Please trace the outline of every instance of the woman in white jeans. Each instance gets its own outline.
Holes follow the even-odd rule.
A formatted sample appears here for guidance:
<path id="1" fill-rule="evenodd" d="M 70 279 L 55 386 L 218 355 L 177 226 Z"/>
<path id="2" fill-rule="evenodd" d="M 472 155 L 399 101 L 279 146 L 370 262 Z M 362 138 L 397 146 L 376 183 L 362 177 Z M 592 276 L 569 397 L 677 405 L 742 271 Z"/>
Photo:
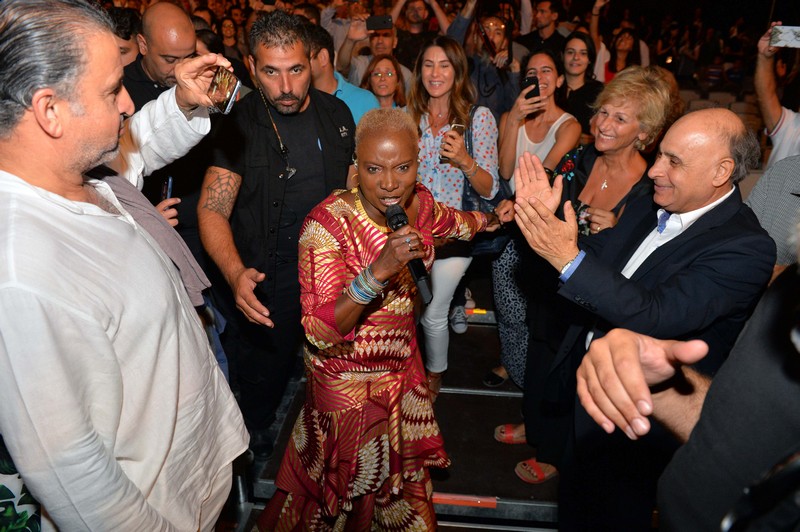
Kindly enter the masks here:
<path id="1" fill-rule="evenodd" d="M 488 108 L 478 107 L 471 113 L 476 96 L 469 77 L 466 57 L 462 48 L 454 39 L 440 35 L 423 47 L 416 61 L 407 110 L 421 129 L 419 179 L 432 193 L 436 201 L 461 209 L 464 186 L 472 186 L 475 191 L 487 200 L 493 198 L 498 189 L 498 177 L 497 124 Z M 426 353 L 426 367 L 431 397 L 434 401 L 440 389 L 442 373 L 447 369 L 447 354 L 449 343 L 448 316 L 450 303 L 457 285 L 471 262 L 470 246 L 457 243 L 443 243 L 437 250 L 432 272 L 433 298 L 422 316 Z M 471 154 L 466 148 L 464 137 L 468 127 L 472 135 Z M 452 126 L 460 123 L 461 128 Z"/>

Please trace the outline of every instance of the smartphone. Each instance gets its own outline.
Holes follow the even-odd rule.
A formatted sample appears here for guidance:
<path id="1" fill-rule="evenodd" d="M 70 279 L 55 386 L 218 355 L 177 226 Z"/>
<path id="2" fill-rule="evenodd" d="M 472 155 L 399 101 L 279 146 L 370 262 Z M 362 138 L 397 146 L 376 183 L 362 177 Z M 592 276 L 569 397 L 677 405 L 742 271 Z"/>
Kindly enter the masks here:
<path id="1" fill-rule="evenodd" d="M 772 29 L 770 39 L 770 46 L 775 47 L 783 47 L 800 48 L 800 26 L 774 26 Z"/>
<path id="2" fill-rule="evenodd" d="M 454 131 L 463 137 L 465 131 L 466 125 L 458 123 L 453 123 L 450 127 L 450 131 Z M 442 164 L 449 162 L 449 157 L 441 156 L 440 154 L 439 161 Z"/>
<path id="3" fill-rule="evenodd" d="M 392 18 L 389 14 L 384 16 L 369 16 L 366 21 L 366 26 L 368 31 L 391 29 L 393 28 L 393 23 Z"/>
<path id="4" fill-rule="evenodd" d="M 169 175 L 163 183 L 162 187 L 161 200 L 168 199 L 172 197 L 173 185 L 173 176 Z"/>
<path id="5" fill-rule="evenodd" d="M 214 105 L 209 111 L 212 112 L 219 112 L 223 114 L 228 114 L 231 110 L 241 87 L 241 83 L 235 75 L 223 67 L 218 67 L 214 77 L 209 87 L 208 94 Z"/>
<path id="6" fill-rule="evenodd" d="M 522 88 L 522 92 L 523 92 L 530 87 L 533 86 L 533 89 L 529 91 L 526 95 L 526 99 L 531 99 L 540 96 L 539 81 L 537 76 L 527 76 L 523 79 Z"/>
<path id="7" fill-rule="evenodd" d="M 455 132 L 462 136 L 464 135 L 466 126 L 463 124 L 458 123 L 454 123 L 450 125 L 450 130 Z"/>

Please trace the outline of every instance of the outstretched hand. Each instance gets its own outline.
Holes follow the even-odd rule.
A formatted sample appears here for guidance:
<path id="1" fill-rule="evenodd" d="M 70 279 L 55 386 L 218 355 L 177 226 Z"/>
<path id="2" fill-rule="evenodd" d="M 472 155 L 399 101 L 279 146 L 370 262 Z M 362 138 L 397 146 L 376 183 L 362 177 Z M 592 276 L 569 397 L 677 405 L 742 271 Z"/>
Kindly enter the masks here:
<path id="1" fill-rule="evenodd" d="M 577 372 L 577 388 L 579 399 L 589 415 L 608 433 L 612 433 L 616 424 L 631 440 L 648 434 L 650 427 L 649 417 L 653 412 L 653 401 L 649 387 L 662 383 L 673 377 L 680 366 L 694 364 L 707 354 L 708 346 L 701 340 L 683 342 L 672 340 L 661 340 L 622 329 L 614 329 L 602 338 L 593 341 Z"/>
<path id="2" fill-rule="evenodd" d="M 355 42 L 359 42 L 367 39 L 369 35 L 366 25 L 367 14 L 357 14 L 352 17 L 348 31 L 347 38 Z"/>
<path id="3" fill-rule="evenodd" d="M 210 107 L 214 104 L 207 94 L 209 87 L 218 67 L 232 70 L 231 63 L 221 55 L 209 53 L 181 60 L 175 66 L 176 90 L 176 98 L 178 105 L 182 110 L 189 111 L 199 106 Z"/>
<path id="4" fill-rule="evenodd" d="M 237 307 L 246 317 L 251 322 L 269 327 L 274 327 L 274 323 L 269 318 L 270 312 L 257 298 L 254 291 L 258 283 L 262 282 L 266 279 L 266 275 L 253 268 L 243 268 L 230 283 L 233 291 Z"/>
<path id="5" fill-rule="evenodd" d="M 500 201 L 494 211 L 497 215 L 501 224 L 508 223 L 514 221 L 515 214 L 514 207 L 514 200 L 505 199 Z"/>
<path id="6" fill-rule="evenodd" d="M 516 200 L 519 205 L 532 198 L 537 198 L 552 214 L 556 211 L 560 202 L 563 188 L 562 177 L 558 175 L 551 186 L 549 177 L 538 157 L 526 152 L 519 159 L 518 167 L 514 171 L 514 177 Z"/>

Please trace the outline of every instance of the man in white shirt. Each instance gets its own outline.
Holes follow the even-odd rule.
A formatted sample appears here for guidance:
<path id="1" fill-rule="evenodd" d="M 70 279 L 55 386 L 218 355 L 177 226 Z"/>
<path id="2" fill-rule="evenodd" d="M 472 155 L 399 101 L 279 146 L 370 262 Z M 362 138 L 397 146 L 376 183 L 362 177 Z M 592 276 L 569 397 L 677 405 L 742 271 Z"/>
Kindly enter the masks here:
<path id="1" fill-rule="evenodd" d="M 43 530 L 211 530 L 230 489 L 231 461 L 247 447 L 247 437 L 240 413 L 208 346 L 202 327 L 173 264 L 148 233 L 139 226 L 103 182 L 84 178 L 85 172 L 117 156 L 124 115 L 133 113 L 133 105 L 122 84 L 122 64 L 108 17 L 80 0 L 6 0 L 0 6 L 0 262 L 0 434 L 31 495 L 41 503 Z"/>
<path id="2" fill-rule="evenodd" d="M 654 181 L 654 195 L 630 202 L 615 226 L 578 241 L 575 213 L 571 203 L 564 204 L 564 222 L 553 214 L 561 201 L 560 178 L 551 190 L 540 162 L 530 160 L 517 171 L 517 220 L 531 248 L 561 273 L 558 293 L 571 323 L 554 356 L 529 351 L 528 363 L 537 366 L 539 382 L 526 383 L 525 413 L 527 442 L 538 445 L 536 457 L 546 462 L 551 455 L 558 458 L 560 529 L 570 530 L 592 525 L 605 529 L 646 529 L 650 526 L 657 478 L 676 446 L 663 429 L 636 443 L 601 431 L 581 408 L 576 410 L 575 372 L 592 338 L 598 338 L 616 326 L 659 337 L 700 338 L 709 343 L 710 353 L 697 365 L 698 370 L 711 375 L 720 367 L 770 277 L 775 258 L 775 246 L 741 196 L 736 185 L 758 159 L 758 145 L 739 118 L 725 109 L 708 109 L 683 116 L 666 133 L 649 176 Z M 566 433 L 559 438 L 547 433 L 546 446 L 539 441 L 556 421 L 574 431 L 568 445 Z M 598 230 L 597 221 L 591 221 L 593 233 Z M 556 456 L 566 447 L 565 457 Z"/>

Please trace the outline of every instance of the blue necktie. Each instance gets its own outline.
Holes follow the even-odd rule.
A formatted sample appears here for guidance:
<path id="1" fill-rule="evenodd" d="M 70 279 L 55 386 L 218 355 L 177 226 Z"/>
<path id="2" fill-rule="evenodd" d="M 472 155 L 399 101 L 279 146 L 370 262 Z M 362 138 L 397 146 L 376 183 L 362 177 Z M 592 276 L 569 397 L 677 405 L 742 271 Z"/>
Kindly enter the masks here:
<path id="1" fill-rule="evenodd" d="M 657 230 L 659 234 L 662 234 L 666 227 L 667 222 L 671 215 L 671 213 L 664 211 L 659 217 L 658 221 Z"/>

